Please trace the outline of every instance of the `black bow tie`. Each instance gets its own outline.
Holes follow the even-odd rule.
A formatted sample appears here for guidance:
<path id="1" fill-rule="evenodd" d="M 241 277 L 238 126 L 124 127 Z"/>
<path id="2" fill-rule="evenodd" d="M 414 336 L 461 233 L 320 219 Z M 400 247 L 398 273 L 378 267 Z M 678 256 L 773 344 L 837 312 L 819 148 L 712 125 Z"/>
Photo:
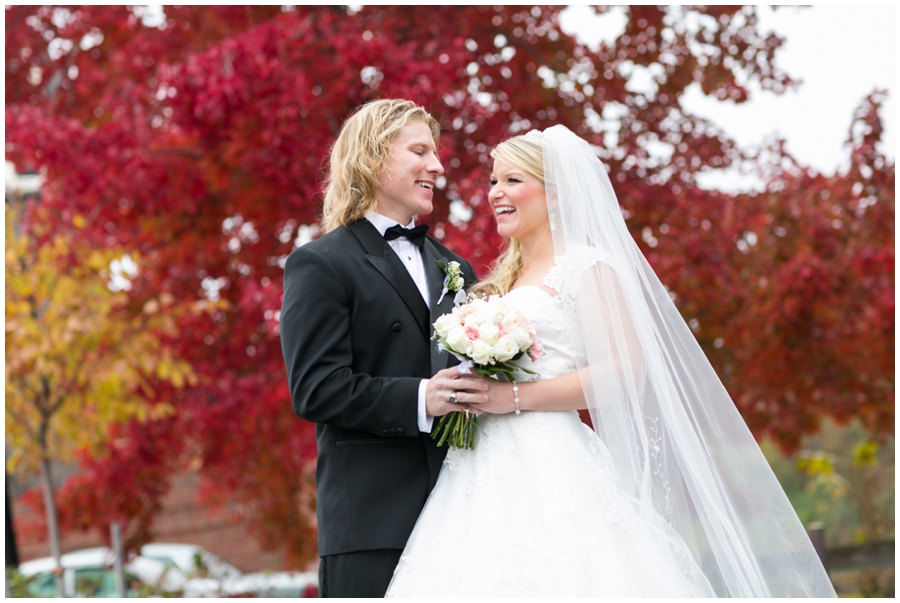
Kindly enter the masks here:
<path id="1" fill-rule="evenodd" d="M 393 226 L 387 229 L 384 234 L 384 238 L 389 241 L 402 237 L 406 238 L 421 249 L 423 247 L 427 231 L 429 227 L 427 224 L 422 224 L 413 228 L 408 229 L 398 225 Z"/>

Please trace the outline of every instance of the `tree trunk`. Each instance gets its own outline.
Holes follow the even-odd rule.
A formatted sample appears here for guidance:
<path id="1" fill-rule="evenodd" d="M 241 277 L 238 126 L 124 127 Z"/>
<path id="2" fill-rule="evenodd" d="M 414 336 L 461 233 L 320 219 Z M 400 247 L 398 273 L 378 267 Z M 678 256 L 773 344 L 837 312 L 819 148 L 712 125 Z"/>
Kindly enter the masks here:
<path id="1" fill-rule="evenodd" d="M 61 551 L 57 512 L 51 473 L 50 461 L 45 456 L 41 461 L 42 476 L 44 489 L 44 499 L 51 553 L 56 561 L 57 568 L 56 575 L 56 586 L 59 596 L 70 596 L 70 594 L 65 592 L 61 562 Z"/>

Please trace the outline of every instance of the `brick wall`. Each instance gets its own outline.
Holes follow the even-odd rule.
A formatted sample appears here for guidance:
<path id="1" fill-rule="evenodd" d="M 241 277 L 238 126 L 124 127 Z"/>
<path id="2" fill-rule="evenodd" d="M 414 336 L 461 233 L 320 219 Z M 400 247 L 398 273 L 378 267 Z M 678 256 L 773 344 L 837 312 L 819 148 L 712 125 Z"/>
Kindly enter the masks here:
<path id="1" fill-rule="evenodd" d="M 195 544 L 207 549 L 245 572 L 268 570 L 311 569 L 316 568 L 285 568 L 282 554 L 278 552 L 266 552 L 261 550 L 242 524 L 229 519 L 224 511 L 216 511 L 198 504 L 195 500 L 200 477 L 192 471 L 174 476 L 170 490 L 163 502 L 163 506 L 154 523 L 155 542 L 184 543 Z M 99 535 L 93 532 L 65 533 L 62 539 L 63 552 L 103 545 Z M 27 542 L 20 536 L 17 543 L 21 562 L 51 555 L 49 543 L 45 540 L 37 542 Z M 11 480 L 11 497 L 13 501 L 13 516 L 17 524 L 28 519 L 28 509 L 14 501 L 26 488 L 35 487 L 37 483 L 18 484 Z M 58 473 L 61 479 L 71 472 L 63 468 Z"/>

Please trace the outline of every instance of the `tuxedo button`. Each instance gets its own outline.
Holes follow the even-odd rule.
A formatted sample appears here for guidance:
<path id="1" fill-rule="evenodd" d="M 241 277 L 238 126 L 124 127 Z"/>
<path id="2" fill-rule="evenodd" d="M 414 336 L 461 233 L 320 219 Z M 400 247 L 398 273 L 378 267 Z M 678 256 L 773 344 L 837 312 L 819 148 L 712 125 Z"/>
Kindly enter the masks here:
<path id="1" fill-rule="evenodd" d="M 399 332 L 402 330 L 402 326 L 399 322 L 395 322 L 392 326 L 392 330 L 395 332 Z"/>
<path id="2" fill-rule="evenodd" d="M 381 432 L 385 435 L 389 435 L 390 434 L 390 430 L 389 429 L 385 429 Z"/>
<path id="3" fill-rule="evenodd" d="M 398 434 L 400 434 L 404 433 L 404 429 L 402 428 L 398 428 L 394 431 Z"/>

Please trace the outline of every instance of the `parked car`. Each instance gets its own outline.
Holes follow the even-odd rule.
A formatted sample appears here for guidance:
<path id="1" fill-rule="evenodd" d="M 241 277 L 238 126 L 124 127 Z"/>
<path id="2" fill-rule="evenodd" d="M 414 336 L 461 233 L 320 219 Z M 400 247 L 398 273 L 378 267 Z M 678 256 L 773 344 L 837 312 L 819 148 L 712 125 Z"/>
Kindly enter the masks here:
<path id="1" fill-rule="evenodd" d="M 114 572 L 114 552 L 106 547 L 99 547 L 70 552 L 61 557 L 61 563 L 64 588 L 67 596 L 96 597 L 117 597 Z M 124 568 L 127 596 L 133 597 L 170 594 L 178 594 L 185 580 L 179 571 L 174 570 L 162 561 L 139 557 L 125 563 Z M 51 556 L 22 563 L 19 567 L 19 573 L 28 580 L 27 592 L 34 597 L 58 597 L 55 576 L 56 561 Z"/>
<path id="2" fill-rule="evenodd" d="M 318 593 L 318 579 L 315 572 L 267 572 L 245 573 L 196 544 L 154 543 L 142 547 L 139 555 L 124 564 L 128 596 L 179 595 L 186 597 L 315 597 Z M 115 597 L 114 554 L 109 548 L 99 547 L 71 552 L 62 556 L 64 587 L 68 596 Z M 27 591 L 35 597 L 57 597 L 54 569 L 56 564 L 52 556 L 20 564 L 19 572 L 25 577 L 30 578 Z"/>
<path id="3" fill-rule="evenodd" d="M 288 572 L 284 571 L 270 572 L 244 573 L 210 552 L 196 545 L 171 543 L 153 543 L 142 546 L 141 557 L 165 563 L 172 567 L 177 568 L 185 578 L 183 589 L 185 597 L 224 596 L 289 597 L 316 597 L 318 593 L 318 578 L 316 572 Z"/>

